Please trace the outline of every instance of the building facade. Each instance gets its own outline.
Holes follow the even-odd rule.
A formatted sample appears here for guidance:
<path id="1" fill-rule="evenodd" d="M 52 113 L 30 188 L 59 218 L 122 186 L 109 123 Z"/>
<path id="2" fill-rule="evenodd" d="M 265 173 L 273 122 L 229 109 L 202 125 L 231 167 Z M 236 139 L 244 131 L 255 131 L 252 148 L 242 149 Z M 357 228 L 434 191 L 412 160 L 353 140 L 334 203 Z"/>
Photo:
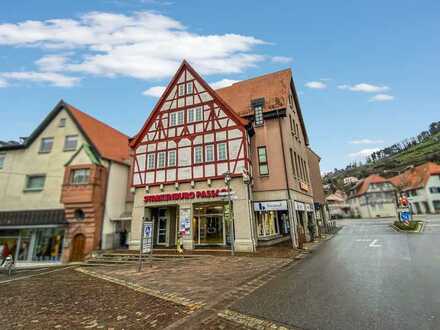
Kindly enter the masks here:
<path id="1" fill-rule="evenodd" d="M 351 207 L 354 217 L 367 218 L 397 217 L 396 208 L 396 190 L 391 181 L 378 175 L 371 175 L 366 178 L 358 182 L 349 192 L 348 201 Z"/>
<path id="2" fill-rule="evenodd" d="M 397 176 L 390 179 L 397 188 L 401 194 L 405 194 L 408 198 L 413 214 L 421 214 L 440 213 L 440 165 L 430 162 L 429 162 L 413 168 L 412 168 Z"/>
<path id="3" fill-rule="evenodd" d="M 324 188 L 323 187 L 320 166 L 320 162 L 321 158 L 310 148 L 308 148 L 308 163 L 310 170 L 310 177 L 313 194 L 315 213 L 316 219 L 320 224 L 324 224 L 329 217 L 327 210 Z"/>
<path id="4" fill-rule="evenodd" d="M 314 210 L 306 148 L 308 141 L 290 70 L 280 72 L 244 81 L 216 91 L 207 84 L 188 63 L 184 61 L 154 108 L 142 129 L 131 142 L 134 157 L 132 179 L 134 194 L 130 248 L 139 250 L 142 219 L 154 220 L 154 245 L 166 247 L 175 245 L 179 234 L 183 235 L 184 248 L 190 249 L 206 246 L 228 247 L 233 243 L 237 251 L 254 251 L 258 245 L 271 244 L 291 238 L 296 245 L 300 234 L 306 235 L 307 221 L 314 222 Z M 225 172 L 230 178 L 231 192 L 225 186 Z M 230 196 L 233 203 L 227 202 Z"/>
<path id="5" fill-rule="evenodd" d="M 61 261 L 80 260 L 94 249 L 105 245 L 105 233 L 114 231 L 110 222 L 112 216 L 117 217 L 125 210 L 125 206 L 129 168 L 128 155 L 128 137 L 67 104 L 61 100 L 32 134 L 21 143 L 13 143 L 3 144 L 0 148 L 0 244 L 6 247 L 18 262 Z M 120 194 L 121 186 L 125 187 L 124 194 Z"/>

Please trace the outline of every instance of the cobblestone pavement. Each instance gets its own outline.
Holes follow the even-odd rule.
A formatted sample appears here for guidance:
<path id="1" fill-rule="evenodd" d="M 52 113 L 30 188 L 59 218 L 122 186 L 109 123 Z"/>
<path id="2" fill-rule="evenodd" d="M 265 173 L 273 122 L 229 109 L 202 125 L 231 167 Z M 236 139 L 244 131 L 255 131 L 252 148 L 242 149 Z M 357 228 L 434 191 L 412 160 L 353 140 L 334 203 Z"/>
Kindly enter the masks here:
<path id="1" fill-rule="evenodd" d="M 290 263 L 292 259 L 282 258 L 259 258 L 214 256 L 207 256 L 194 259 L 187 259 L 183 260 L 175 259 L 153 263 L 152 268 L 148 263 L 144 264 L 142 272 L 137 272 L 137 266 L 94 267 L 93 271 L 99 274 L 105 275 L 139 285 L 158 292 L 166 296 L 171 295 L 175 298 L 188 300 L 193 303 L 203 305 L 212 304 L 219 300 L 229 291 L 270 270 L 279 268 Z"/>
<path id="2" fill-rule="evenodd" d="M 0 328 L 5 330 L 12 329 L 130 329 L 162 329 L 175 321 L 188 315 L 190 311 L 186 307 L 131 290 L 119 285 L 80 273 L 71 269 L 65 269 L 33 277 L 0 284 L 0 295 L 2 302 L 0 317 Z"/>

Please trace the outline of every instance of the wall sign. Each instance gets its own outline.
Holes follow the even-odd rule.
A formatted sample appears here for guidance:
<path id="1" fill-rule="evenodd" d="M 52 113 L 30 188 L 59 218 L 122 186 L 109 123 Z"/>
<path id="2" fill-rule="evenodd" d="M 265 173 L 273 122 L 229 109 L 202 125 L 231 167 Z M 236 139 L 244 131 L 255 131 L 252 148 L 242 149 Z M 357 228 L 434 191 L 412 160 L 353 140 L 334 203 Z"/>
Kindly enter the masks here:
<path id="1" fill-rule="evenodd" d="M 295 201 L 295 209 L 299 211 L 305 211 L 305 205 L 304 203 Z"/>
<path id="2" fill-rule="evenodd" d="M 160 194 L 148 195 L 144 195 L 144 203 L 155 202 L 170 201 L 183 200 L 187 200 L 209 198 L 215 198 L 220 197 L 220 193 L 228 192 L 226 188 L 221 189 L 205 190 L 198 191 L 180 192 Z"/>
<path id="3" fill-rule="evenodd" d="M 306 211 L 311 212 L 313 211 L 313 209 L 311 205 L 310 204 L 306 204 Z"/>
<path id="4" fill-rule="evenodd" d="M 254 210 L 257 211 L 270 211 L 287 210 L 287 201 L 283 200 L 284 201 L 278 201 L 258 202 L 254 202 Z"/>

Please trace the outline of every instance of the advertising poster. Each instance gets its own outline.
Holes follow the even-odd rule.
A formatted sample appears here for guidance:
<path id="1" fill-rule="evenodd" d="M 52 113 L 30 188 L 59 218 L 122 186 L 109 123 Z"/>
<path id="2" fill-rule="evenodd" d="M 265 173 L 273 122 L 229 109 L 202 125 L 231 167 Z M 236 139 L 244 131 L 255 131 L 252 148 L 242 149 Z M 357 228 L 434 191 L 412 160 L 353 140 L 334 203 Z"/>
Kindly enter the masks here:
<path id="1" fill-rule="evenodd" d="M 152 248 L 153 225 L 154 224 L 150 221 L 145 221 L 144 224 L 143 241 L 142 252 L 145 253 L 150 253 Z"/>

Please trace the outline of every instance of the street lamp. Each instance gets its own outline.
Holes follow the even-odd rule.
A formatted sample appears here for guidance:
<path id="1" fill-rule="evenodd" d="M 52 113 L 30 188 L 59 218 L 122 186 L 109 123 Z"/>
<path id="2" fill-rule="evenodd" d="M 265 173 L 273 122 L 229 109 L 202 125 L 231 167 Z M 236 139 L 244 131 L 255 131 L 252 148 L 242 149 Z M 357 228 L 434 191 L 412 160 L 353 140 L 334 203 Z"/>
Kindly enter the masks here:
<path id="1" fill-rule="evenodd" d="M 230 235 L 231 251 L 231 255 L 234 256 L 235 254 L 235 249 L 234 242 L 235 244 L 234 226 L 233 219 L 232 204 L 232 200 L 230 183 L 232 179 L 231 174 L 228 170 L 222 175 L 224 176 L 224 180 L 227 187 L 228 205 L 229 210 L 230 228 Z"/>

